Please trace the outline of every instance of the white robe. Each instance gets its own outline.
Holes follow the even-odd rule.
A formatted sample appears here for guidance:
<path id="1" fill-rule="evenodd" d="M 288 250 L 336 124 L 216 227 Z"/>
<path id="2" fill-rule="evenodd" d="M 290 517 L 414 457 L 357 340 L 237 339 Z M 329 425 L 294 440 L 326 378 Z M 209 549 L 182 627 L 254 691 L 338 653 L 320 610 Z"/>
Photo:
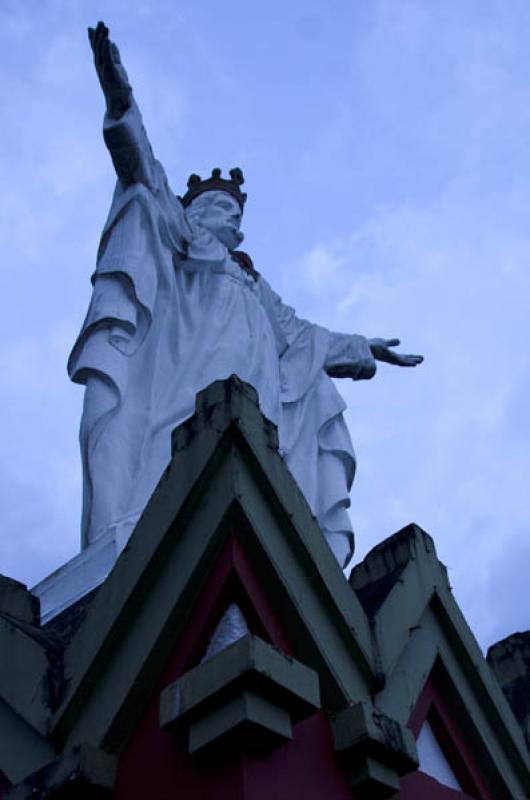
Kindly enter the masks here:
<path id="1" fill-rule="evenodd" d="M 87 385 L 80 438 L 83 469 L 82 546 L 86 546 L 113 528 L 118 539 L 126 541 L 170 459 L 171 431 L 194 413 L 196 394 L 214 381 L 235 374 L 256 388 L 262 413 L 278 426 L 281 451 L 340 563 L 347 563 L 353 551 L 353 538 L 347 510 L 355 468 L 353 449 L 342 414 L 345 405 L 325 369 L 348 363 L 348 374 L 355 379 L 372 377 L 376 366 L 364 336 L 337 334 L 298 318 L 261 276 L 256 280 L 243 269 L 212 234 L 187 220 L 181 201 L 172 194 L 162 167 L 154 158 L 135 105 L 117 122 L 105 119 L 105 138 L 120 177 L 102 237 L 88 313 L 68 363 L 71 380 Z"/>

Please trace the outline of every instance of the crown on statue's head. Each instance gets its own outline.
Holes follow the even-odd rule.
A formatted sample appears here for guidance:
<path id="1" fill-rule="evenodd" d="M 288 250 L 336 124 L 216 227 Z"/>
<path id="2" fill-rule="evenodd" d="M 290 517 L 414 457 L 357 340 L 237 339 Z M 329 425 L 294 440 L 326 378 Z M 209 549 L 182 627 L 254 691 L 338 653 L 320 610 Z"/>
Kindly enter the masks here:
<path id="1" fill-rule="evenodd" d="M 240 186 L 245 182 L 241 168 L 234 168 L 230 170 L 230 180 L 221 178 L 221 169 L 215 167 L 210 178 L 202 180 L 200 176 L 195 174 L 190 175 L 187 183 L 188 191 L 181 199 L 182 204 L 186 207 L 199 195 L 208 191 L 222 191 L 227 192 L 233 196 L 239 204 L 242 210 L 248 196 L 240 190 Z"/>

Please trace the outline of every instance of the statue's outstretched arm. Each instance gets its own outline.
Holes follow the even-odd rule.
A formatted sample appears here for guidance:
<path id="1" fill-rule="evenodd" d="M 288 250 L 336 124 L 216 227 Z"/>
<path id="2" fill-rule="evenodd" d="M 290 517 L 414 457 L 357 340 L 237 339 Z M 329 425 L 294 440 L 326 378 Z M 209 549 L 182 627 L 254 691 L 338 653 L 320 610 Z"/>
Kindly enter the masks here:
<path id="1" fill-rule="evenodd" d="M 307 358 L 306 368 L 301 369 L 299 364 L 293 368 L 296 374 L 295 383 L 303 383 L 311 377 L 312 369 L 308 364 L 318 365 L 319 370 L 323 368 L 331 377 L 348 377 L 356 380 L 372 378 L 376 370 L 375 359 L 367 339 L 360 335 L 335 333 L 297 316 L 295 310 L 283 302 L 279 296 L 273 291 L 264 278 L 260 276 L 258 283 L 260 288 L 262 301 L 268 313 L 277 337 L 278 346 L 284 365 L 288 362 L 292 364 L 300 358 Z"/>
<path id="2" fill-rule="evenodd" d="M 297 316 L 293 308 L 285 304 L 264 279 L 260 278 L 259 284 L 261 288 L 262 298 L 278 336 L 279 348 L 285 351 L 297 342 L 308 342 L 312 337 L 326 343 L 322 366 L 328 375 L 335 378 L 370 379 L 376 374 L 376 361 L 382 361 L 399 366 L 414 367 L 423 361 L 423 356 L 402 354 L 391 349 L 400 343 L 398 339 L 367 338 L 361 335 L 339 333 L 328 331 Z"/>
<path id="3" fill-rule="evenodd" d="M 355 344 L 355 340 L 362 338 L 369 349 L 372 359 L 403 367 L 414 367 L 422 363 L 423 359 L 422 355 L 402 354 L 392 349 L 400 344 L 399 339 L 385 339 L 379 338 L 365 339 L 356 335 L 338 334 L 331 334 L 330 347 L 325 367 L 327 373 L 331 376 L 337 378 L 359 378 L 358 367 L 355 359 L 351 357 L 349 352 Z M 375 368 L 360 376 L 371 378 L 375 372 Z"/>
<path id="4" fill-rule="evenodd" d="M 166 179 L 161 166 L 155 160 L 144 128 L 139 110 L 134 100 L 130 83 L 116 44 L 109 39 L 109 31 L 103 22 L 98 22 L 97 27 L 88 29 L 89 40 L 93 51 L 96 71 L 106 101 L 106 112 L 104 126 L 104 139 L 109 150 L 118 177 L 123 188 L 135 183 L 142 183 L 151 189 L 156 188 L 156 184 Z"/>

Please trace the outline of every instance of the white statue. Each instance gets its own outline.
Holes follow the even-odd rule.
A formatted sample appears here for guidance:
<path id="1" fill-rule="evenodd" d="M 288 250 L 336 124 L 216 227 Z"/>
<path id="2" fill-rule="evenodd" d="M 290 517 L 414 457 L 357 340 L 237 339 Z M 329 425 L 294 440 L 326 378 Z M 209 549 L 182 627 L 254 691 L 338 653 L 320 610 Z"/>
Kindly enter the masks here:
<path id="1" fill-rule="evenodd" d="M 334 333 L 297 317 L 254 269 L 247 255 L 236 250 L 244 237 L 239 230 L 246 196 L 241 192 L 242 174 L 237 168 L 226 181 L 216 169 L 207 181 L 191 175 L 187 193 L 181 200 L 171 192 L 163 168 L 154 157 L 116 47 L 108 38 L 108 29 L 101 22 L 89 35 L 98 76 L 108 105 L 103 131 L 118 177 L 111 210 L 102 236 L 89 311 L 68 363 L 71 380 L 87 385 L 80 434 L 84 481 L 82 544 L 84 548 L 113 528 L 118 541 L 126 541 L 170 459 L 171 430 L 193 414 L 196 394 L 214 381 L 235 374 L 256 388 L 263 414 L 278 426 L 281 452 L 296 479 L 340 564 L 345 566 L 353 551 L 353 537 L 347 510 L 356 461 L 343 416 L 345 405 L 330 377 L 372 378 L 376 359 L 403 366 L 416 366 L 422 357 L 401 355 L 389 349 L 400 342 Z"/>

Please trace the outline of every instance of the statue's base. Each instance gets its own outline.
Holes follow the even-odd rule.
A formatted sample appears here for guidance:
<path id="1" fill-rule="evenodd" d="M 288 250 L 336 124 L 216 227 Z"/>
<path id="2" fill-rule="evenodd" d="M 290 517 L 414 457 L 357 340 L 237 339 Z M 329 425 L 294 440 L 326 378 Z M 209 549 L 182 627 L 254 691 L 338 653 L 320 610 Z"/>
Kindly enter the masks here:
<path id="1" fill-rule="evenodd" d="M 125 545 L 137 521 L 137 517 L 112 526 L 78 554 L 42 580 L 32 588 L 31 592 L 39 597 L 41 606 L 41 624 L 45 624 L 100 585 L 106 579 Z"/>

